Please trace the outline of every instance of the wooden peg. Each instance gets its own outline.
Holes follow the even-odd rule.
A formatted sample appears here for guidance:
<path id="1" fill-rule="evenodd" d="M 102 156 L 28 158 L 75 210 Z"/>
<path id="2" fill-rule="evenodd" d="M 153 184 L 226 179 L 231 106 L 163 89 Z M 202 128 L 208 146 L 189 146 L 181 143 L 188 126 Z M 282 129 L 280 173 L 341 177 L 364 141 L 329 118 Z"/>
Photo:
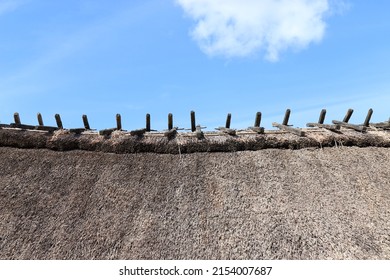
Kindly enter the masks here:
<path id="1" fill-rule="evenodd" d="M 324 109 L 322 109 L 320 115 L 318 123 L 321 124 L 323 124 L 325 119 L 326 114 L 326 110 Z"/>
<path id="2" fill-rule="evenodd" d="M 117 130 L 122 130 L 121 116 L 120 114 L 116 114 L 116 120 L 117 126 Z"/>
<path id="3" fill-rule="evenodd" d="M 82 115 L 82 119 L 83 121 L 84 127 L 86 130 L 90 130 L 90 127 L 89 122 L 87 116 L 88 115 Z"/>
<path id="4" fill-rule="evenodd" d="M 371 107 L 368 112 L 365 120 L 363 126 L 368 127 L 369 125 L 369 123 L 373 113 L 373 109 Z"/>
<path id="5" fill-rule="evenodd" d="M 151 119 L 150 114 L 146 114 L 146 132 L 150 132 L 151 130 Z"/>
<path id="6" fill-rule="evenodd" d="M 282 124 L 286 126 L 288 126 L 288 123 L 291 111 L 290 109 L 287 109 L 285 113 L 285 116 Z"/>
<path id="7" fill-rule="evenodd" d="M 37 117 L 39 126 L 44 126 L 43 119 L 41 113 L 37 113 Z"/>
<path id="8" fill-rule="evenodd" d="M 19 113 L 15 112 L 14 115 L 14 123 L 17 125 L 21 125 L 21 123 Z"/>
<path id="9" fill-rule="evenodd" d="M 63 126 L 60 115 L 59 114 L 55 114 L 55 117 L 57 125 L 58 128 L 63 129 Z"/>
<path id="10" fill-rule="evenodd" d="M 194 132 L 196 131 L 196 125 L 195 112 L 193 111 L 192 110 L 190 114 L 191 116 L 191 131 Z"/>
<path id="11" fill-rule="evenodd" d="M 172 113 L 169 113 L 168 116 L 168 130 L 172 130 L 173 128 L 173 117 Z"/>
<path id="12" fill-rule="evenodd" d="M 343 122 L 348 123 L 354 111 L 353 109 L 348 109 L 348 110 L 343 120 Z"/>
<path id="13" fill-rule="evenodd" d="M 229 112 L 227 116 L 225 128 L 228 128 L 229 130 L 231 123 L 231 115 Z"/>
<path id="14" fill-rule="evenodd" d="M 260 127 L 262 114 L 260 113 L 262 112 L 257 112 L 256 115 L 254 127 Z"/>

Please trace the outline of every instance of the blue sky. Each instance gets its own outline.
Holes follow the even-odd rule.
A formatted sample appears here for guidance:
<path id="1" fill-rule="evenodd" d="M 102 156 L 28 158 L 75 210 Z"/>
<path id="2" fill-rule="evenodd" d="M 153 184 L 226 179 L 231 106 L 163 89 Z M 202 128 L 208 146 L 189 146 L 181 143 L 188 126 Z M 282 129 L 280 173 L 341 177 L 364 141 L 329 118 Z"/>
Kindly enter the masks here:
<path id="1" fill-rule="evenodd" d="M 134 0 L 130 1 L 76 0 L 60 1 L 38 0 L 0 0 L 0 123 L 13 123 L 13 112 L 19 112 L 23 124 L 37 124 L 36 113 L 41 112 L 46 125 L 55 125 L 54 114 L 60 113 L 65 128 L 82 127 L 81 114 L 87 114 L 92 127 L 99 129 L 115 127 L 115 113 L 121 113 L 124 129 L 130 130 L 144 127 L 145 113 L 151 113 L 153 129 L 166 129 L 168 113 L 173 113 L 175 126 L 189 128 L 190 110 L 196 111 L 197 122 L 210 130 L 225 124 L 226 113 L 232 113 L 232 128 L 244 128 L 253 125 L 255 114 L 259 110 L 263 113 L 262 125 L 270 129 L 273 121 L 282 121 L 286 108 L 292 109 L 290 124 L 303 128 L 307 122 L 317 121 L 320 110 L 325 107 L 328 111 L 326 122 L 330 123 L 332 119 L 342 119 L 348 108 L 356 109 L 350 123 L 362 123 L 369 108 L 374 110 L 372 122 L 386 121 L 390 116 L 390 21 L 388 17 L 390 2 L 382 0 L 375 1 L 349 0 L 341 1 L 312 0 Z"/>

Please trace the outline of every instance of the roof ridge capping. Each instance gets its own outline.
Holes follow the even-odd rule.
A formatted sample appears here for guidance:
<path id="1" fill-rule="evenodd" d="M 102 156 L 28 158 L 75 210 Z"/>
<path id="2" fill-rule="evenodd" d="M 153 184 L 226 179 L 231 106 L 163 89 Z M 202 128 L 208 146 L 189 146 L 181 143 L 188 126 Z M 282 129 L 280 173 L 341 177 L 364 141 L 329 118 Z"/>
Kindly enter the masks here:
<path id="1" fill-rule="evenodd" d="M 261 112 L 256 113 L 254 126 L 243 129 L 231 129 L 231 113 L 227 115 L 225 126 L 217 127 L 215 131 L 203 131 L 206 127 L 197 124 L 194 111 L 190 112 L 191 122 L 191 129 L 180 128 L 173 125 L 173 115 L 168 113 L 168 126 L 166 130 L 158 131 L 151 129 L 151 119 L 150 114 L 146 114 L 146 124 L 144 128 L 127 131 L 122 129 L 121 115 L 116 113 L 116 127 L 100 130 L 91 129 L 87 116 L 82 116 L 84 127 L 67 129 L 63 127 L 60 115 L 56 113 L 55 118 L 57 126 L 45 126 L 41 114 L 37 113 L 38 125 L 23 124 L 18 113 L 14 113 L 14 123 L 6 124 L 0 124 L 0 146 L 22 148 L 43 148 L 61 151 L 76 150 L 81 150 L 120 153 L 134 153 L 147 152 L 176 154 L 181 153 L 206 152 L 230 152 L 248 150 L 257 150 L 270 148 L 289 149 L 317 148 L 328 147 L 350 146 L 365 147 L 371 146 L 380 147 L 390 147 L 390 120 L 378 123 L 369 123 L 374 110 L 369 109 L 363 124 L 352 124 L 348 122 L 354 112 L 350 108 L 342 121 L 333 120 L 331 124 L 324 124 L 326 113 L 325 108 L 321 112 L 318 122 L 307 123 L 307 128 L 295 128 L 288 123 L 290 118 L 291 110 L 287 109 L 282 123 L 275 122 L 271 124 L 280 130 L 265 130 L 261 125 Z"/>

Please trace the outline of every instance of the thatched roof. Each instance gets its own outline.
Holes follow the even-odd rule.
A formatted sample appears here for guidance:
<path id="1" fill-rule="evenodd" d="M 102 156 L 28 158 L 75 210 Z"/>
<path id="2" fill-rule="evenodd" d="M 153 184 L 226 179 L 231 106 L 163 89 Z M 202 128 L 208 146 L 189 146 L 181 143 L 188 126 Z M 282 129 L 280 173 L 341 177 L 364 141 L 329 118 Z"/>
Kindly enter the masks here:
<path id="1" fill-rule="evenodd" d="M 256 151 L 178 154 L 177 139 L 168 143 L 152 142 L 156 152 L 169 151 L 177 154 L 135 153 L 117 154 L 76 150 L 64 152 L 41 149 L 23 149 L 0 147 L 0 259 L 390 259 L 390 149 L 382 147 L 345 147 L 349 141 L 330 148 L 304 148 L 315 137 L 306 137 L 300 140 L 289 134 L 263 135 L 254 142 L 272 147 L 270 143 L 279 143 L 283 147 L 298 145 L 301 149 L 252 149 Z M 62 135 L 50 136 L 26 132 L 6 133 L 0 130 L 0 146 L 34 148 L 51 148 L 59 150 L 84 149 L 88 136 L 75 136 L 65 141 Z M 121 139 L 127 135 L 103 140 L 93 150 L 121 152 L 138 151 L 136 144 L 121 144 Z M 369 134 L 373 142 L 360 141 L 358 136 L 344 138 L 366 146 L 378 144 L 389 147 L 388 134 L 379 135 Z M 231 146 L 238 150 L 247 144 L 238 136 Z M 192 151 L 191 141 L 180 150 Z M 149 140 L 146 136 L 140 143 L 146 147 Z M 225 141 L 222 150 L 231 150 Z M 324 138 L 317 136 L 316 147 Z M 205 147 L 216 147 L 208 142 Z"/>
<path id="2" fill-rule="evenodd" d="M 147 132 L 137 136 L 131 132 L 121 131 L 114 131 L 106 136 L 95 132 L 88 131 L 76 134 L 68 130 L 58 130 L 54 132 L 8 128 L 2 130 L 0 126 L 0 146 L 23 148 L 43 148 L 60 151 L 78 150 L 97 151 L 116 153 L 136 153 L 145 152 L 175 154 L 201 152 L 229 152 L 249 150 L 258 150 L 270 148 L 293 149 L 299 149 L 311 147 L 318 148 L 338 146 L 377 147 L 390 147 L 390 130 L 384 130 L 372 128 L 364 132 L 358 132 L 351 129 L 342 129 L 334 131 L 323 129 L 314 128 L 300 129 L 304 136 L 298 136 L 287 131 L 268 130 L 263 133 L 257 133 L 249 131 L 239 131 L 233 136 L 223 132 L 205 132 L 199 140 L 194 133 L 174 133 L 172 137 L 168 137 L 162 132 Z"/>

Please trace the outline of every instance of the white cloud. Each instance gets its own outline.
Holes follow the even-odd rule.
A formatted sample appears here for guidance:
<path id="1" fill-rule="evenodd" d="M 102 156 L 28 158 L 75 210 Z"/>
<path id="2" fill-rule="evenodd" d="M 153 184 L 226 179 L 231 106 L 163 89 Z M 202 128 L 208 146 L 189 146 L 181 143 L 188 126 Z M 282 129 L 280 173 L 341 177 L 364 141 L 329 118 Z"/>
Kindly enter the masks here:
<path id="1" fill-rule="evenodd" d="M 191 32 L 192 36 L 204 52 L 211 56 L 218 55 L 229 57 L 242 57 L 265 51 L 265 56 L 268 60 L 277 61 L 281 52 L 291 48 L 297 50 L 303 49 L 313 42 L 319 42 L 323 38 L 326 27 L 324 17 L 330 13 L 330 7 L 329 0 L 175 0 L 188 15 L 196 21 L 196 25 Z"/>

